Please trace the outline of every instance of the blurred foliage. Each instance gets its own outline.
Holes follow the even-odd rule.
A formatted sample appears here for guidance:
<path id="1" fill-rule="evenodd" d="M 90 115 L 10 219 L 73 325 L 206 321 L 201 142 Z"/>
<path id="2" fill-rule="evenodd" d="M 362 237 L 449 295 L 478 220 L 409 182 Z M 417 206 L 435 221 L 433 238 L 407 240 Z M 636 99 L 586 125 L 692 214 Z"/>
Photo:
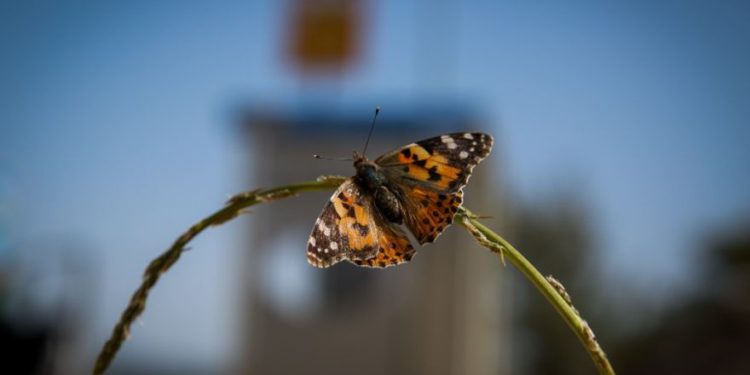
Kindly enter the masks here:
<path id="1" fill-rule="evenodd" d="M 588 270 L 595 262 L 591 259 L 592 239 L 589 226 L 590 220 L 582 200 L 568 194 L 551 197 L 551 199 L 517 209 L 513 218 L 512 242 L 534 263 L 543 274 L 550 275 L 561 281 L 571 295 L 576 306 L 588 320 L 600 340 L 608 336 L 603 334 L 602 326 L 581 301 L 593 300 L 590 296 L 594 291 L 591 283 L 592 273 Z M 574 374 L 595 372 L 586 352 L 582 350 L 575 337 L 553 309 L 531 289 L 519 288 L 520 297 L 516 312 L 518 326 L 520 330 L 516 336 L 522 341 L 513 358 L 521 359 L 519 373 L 528 374 Z M 605 339 L 601 344 L 608 353 L 612 350 Z"/>
<path id="2" fill-rule="evenodd" d="M 750 298 L 750 230 L 735 230 L 715 235 L 695 262 L 694 290 L 680 297 L 678 303 L 671 303 L 663 311 L 652 311 L 651 306 L 634 290 L 627 290 L 627 285 L 620 285 L 615 292 L 603 288 L 611 283 L 601 282 L 603 275 L 597 274 L 595 240 L 592 235 L 593 219 L 582 198 L 562 194 L 532 206 L 518 207 L 514 215 L 512 240 L 543 273 L 553 275 L 565 285 L 575 304 L 589 321 L 619 374 L 750 374 Z M 515 312 L 518 330 L 512 340 L 518 352 L 514 357 L 521 359 L 517 373 L 526 374 L 576 374 L 595 373 L 590 362 L 566 326 L 561 324 L 557 315 L 532 289 L 516 288 L 521 295 Z M 637 324 L 629 326 L 621 321 L 621 317 L 628 314 L 636 317 Z M 616 308 L 629 310 L 625 314 Z"/>
<path id="3" fill-rule="evenodd" d="M 681 303 L 665 311 L 656 325 L 631 337 L 616 348 L 621 374 L 750 374 L 750 287 L 750 232 L 746 226 L 742 230 L 721 235 L 711 242 L 699 263 L 703 268 L 696 285 L 703 286 L 702 290 L 697 290 Z"/>

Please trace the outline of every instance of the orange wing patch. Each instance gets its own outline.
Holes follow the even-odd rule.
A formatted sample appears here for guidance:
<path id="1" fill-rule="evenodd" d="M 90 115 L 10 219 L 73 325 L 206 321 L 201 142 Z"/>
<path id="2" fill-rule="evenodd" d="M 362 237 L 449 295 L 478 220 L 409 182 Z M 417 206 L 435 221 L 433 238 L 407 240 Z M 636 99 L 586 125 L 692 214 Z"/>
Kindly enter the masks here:
<path id="1" fill-rule="evenodd" d="M 403 232 L 397 227 L 387 224 L 381 228 L 379 240 L 379 251 L 374 257 L 364 260 L 355 260 L 353 263 L 360 266 L 380 268 L 396 265 L 410 261 L 416 252 Z"/>
<path id="2" fill-rule="evenodd" d="M 391 181 L 408 185 L 421 185 L 427 188 L 442 192 L 453 193 L 459 190 L 466 184 L 473 169 L 478 163 L 488 155 L 491 150 L 493 141 L 492 137 L 483 133 L 453 133 L 420 141 L 385 154 L 378 158 L 375 163 L 381 166 Z"/>
<path id="3" fill-rule="evenodd" d="M 378 234 L 377 228 L 374 224 L 372 214 L 370 211 L 371 203 L 367 200 L 365 196 L 360 194 L 358 189 L 344 189 L 332 198 L 331 202 L 339 218 L 339 229 L 343 241 L 350 250 L 355 258 L 365 259 L 371 256 L 376 251 Z"/>
<path id="4" fill-rule="evenodd" d="M 403 165 L 402 170 L 404 177 L 424 183 L 438 190 L 449 190 L 457 188 L 460 182 L 465 177 L 462 169 L 451 164 L 449 160 L 443 155 L 434 151 L 430 153 L 423 147 L 417 144 L 413 144 L 402 149 L 398 154 L 398 163 Z"/>
<path id="5" fill-rule="evenodd" d="M 441 193 L 417 186 L 415 186 L 404 192 L 410 197 L 406 203 L 407 218 L 406 223 L 409 229 L 414 235 L 420 244 L 432 242 L 450 225 L 462 202 L 462 190 L 455 193 Z"/>

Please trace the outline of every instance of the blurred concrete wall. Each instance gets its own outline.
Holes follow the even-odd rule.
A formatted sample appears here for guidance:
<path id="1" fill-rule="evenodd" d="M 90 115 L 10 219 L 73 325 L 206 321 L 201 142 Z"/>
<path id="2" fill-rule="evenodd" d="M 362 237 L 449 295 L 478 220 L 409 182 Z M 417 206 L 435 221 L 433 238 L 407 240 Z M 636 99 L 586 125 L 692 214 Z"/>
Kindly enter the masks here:
<path id="1" fill-rule="evenodd" d="M 324 373 L 329 374 L 493 374 L 509 372 L 506 359 L 508 298 L 503 297 L 504 273 L 498 265 L 498 259 L 475 244 L 470 236 L 457 225 L 451 227 L 434 243 L 417 249 L 417 255 L 410 263 L 382 270 L 359 268 L 344 262 L 323 270 L 306 265 L 305 244 L 313 224 L 332 192 L 325 192 L 282 201 L 255 211 L 248 229 L 248 245 L 243 267 L 247 289 L 242 337 L 236 373 L 263 374 Z M 325 109 L 285 111 L 253 108 L 244 112 L 242 122 L 248 142 L 250 168 L 254 186 L 271 186 L 311 179 L 324 174 L 354 175 L 352 163 L 316 160 L 310 157 L 315 153 L 330 157 L 350 157 L 353 150 L 361 150 L 368 130 L 369 113 L 346 113 Z M 483 129 L 470 112 L 449 106 L 429 105 L 419 110 L 390 113 L 385 108 L 380 117 L 367 154 L 372 160 L 382 153 L 414 141 L 448 132 Z M 481 208 L 499 204 L 481 200 L 492 189 L 492 198 L 501 195 L 487 183 L 493 161 L 491 156 L 479 166 L 466 191 L 467 206 Z"/>

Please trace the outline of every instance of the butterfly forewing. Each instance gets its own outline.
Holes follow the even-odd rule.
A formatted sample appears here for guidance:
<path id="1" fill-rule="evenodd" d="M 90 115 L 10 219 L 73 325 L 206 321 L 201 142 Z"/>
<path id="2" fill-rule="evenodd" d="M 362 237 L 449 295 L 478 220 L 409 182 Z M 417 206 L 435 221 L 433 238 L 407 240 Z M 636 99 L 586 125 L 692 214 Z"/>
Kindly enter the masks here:
<path id="1" fill-rule="evenodd" d="M 345 257 L 344 246 L 339 229 L 338 222 L 339 218 L 334 208 L 332 203 L 329 202 L 325 207 L 322 213 L 316 221 L 307 243 L 307 259 L 310 264 L 317 267 L 328 267 L 340 261 Z"/>
<path id="2" fill-rule="evenodd" d="M 473 168 L 488 155 L 492 148 L 493 140 L 490 135 L 482 133 L 454 133 L 431 138 L 408 145 L 386 154 L 374 161 L 382 167 L 392 185 L 402 184 L 423 186 L 429 189 L 444 192 L 455 192 L 461 189 L 467 182 Z"/>

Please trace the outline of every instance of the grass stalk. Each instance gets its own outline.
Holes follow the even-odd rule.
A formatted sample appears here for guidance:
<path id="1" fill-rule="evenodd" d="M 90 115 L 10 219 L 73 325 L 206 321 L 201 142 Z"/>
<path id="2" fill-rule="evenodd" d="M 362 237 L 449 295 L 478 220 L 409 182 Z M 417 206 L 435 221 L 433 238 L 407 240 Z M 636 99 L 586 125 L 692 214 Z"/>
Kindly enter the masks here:
<path id="1" fill-rule="evenodd" d="M 346 178 L 336 176 L 320 177 L 318 180 L 289 185 L 266 190 L 256 190 L 243 193 L 231 197 L 223 208 L 193 225 L 184 233 L 175 240 L 171 247 L 151 262 L 145 270 L 141 284 L 132 296 L 128 305 L 122 313 L 120 318 L 114 327 L 110 337 L 103 346 L 98 356 L 92 373 L 96 375 L 105 373 L 123 343 L 129 336 L 130 328 L 132 324 L 144 311 L 149 293 L 160 278 L 180 257 L 188 243 L 201 232 L 210 227 L 220 225 L 242 214 L 248 207 L 258 204 L 295 196 L 299 193 L 310 191 L 332 190 L 339 186 Z"/>
<path id="2" fill-rule="evenodd" d="M 110 337 L 103 346 L 97 358 L 92 373 L 95 375 L 104 374 L 111 364 L 120 348 L 129 335 L 131 325 L 144 311 L 149 293 L 163 274 L 169 270 L 179 259 L 188 243 L 199 234 L 209 227 L 221 225 L 245 212 L 251 206 L 294 196 L 301 192 L 331 190 L 338 187 L 346 178 L 338 176 L 324 176 L 315 181 L 310 181 L 264 190 L 254 190 L 231 197 L 224 207 L 195 224 L 175 240 L 171 247 L 151 262 L 145 270 L 141 284 L 131 297 L 130 301 L 114 327 Z M 526 258 L 504 239 L 480 223 L 470 211 L 462 208 L 458 214 L 459 221 L 477 240 L 480 244 L 499 254 L 502 260 L 506 256 L 537 288 L 555 308 L 579 338 L 590 355 L 601 374 L 615 374 L 589 326 L 580 316 L 572 304 L 570 298 L 561 283 L 551 277 L 544 278 Z"/>
<path id="3" fill-rule="evenodd" d="M 572 300 L 562 284 L 552 276 L 545 277 L 513 246 L 502 237 L 479 222 L 476 215 L 462 207 L 458 214 L 458 220 L 481 245 L 498 254 L 504 262 L 507 258 L 538 290 L 558 312 L 578 338 L 591 357 L 599 373 L 603 375 L 614 375 L 615 373 L 604 351 L 599 344 L 592 330 L 573 305 Z"/>

